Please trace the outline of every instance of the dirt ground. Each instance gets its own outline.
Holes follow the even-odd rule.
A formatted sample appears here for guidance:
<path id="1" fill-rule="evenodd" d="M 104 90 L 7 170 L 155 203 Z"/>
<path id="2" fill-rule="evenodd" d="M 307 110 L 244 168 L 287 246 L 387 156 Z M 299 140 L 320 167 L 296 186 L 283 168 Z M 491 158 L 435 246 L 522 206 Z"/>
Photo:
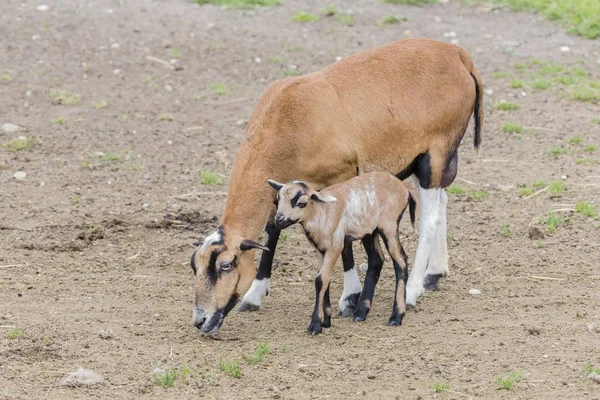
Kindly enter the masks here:
<path id="1" fill-rule="evenodd" d="M 570 211 L 578 201 L 600 202 L 599 150 L 585 147 L 600 143 L 599 104 L 572 101 L 556 90 L 513 89 L 509 84 L 515 62 L 532 66 L 532 58 L 583 68 L 596 80 L 600 75 L 600 42 L 569 36 L 561 27 L 532 14 L 454 3 L 418 7 L 386 5 L 374 0 L 338 1 L 286 1 L 286 5 L 260 10 L 224 10 L 180 0 L 141 0 L 47 1 L 48 11 L 31 0 L 4 0 L 0 6 L 0 122 L 20 125 L 19 132 L 0 132 L 0 256 L 0 399 L 136 398 L 293 399 L 345 398 L 420 399 L 433 398 L 600 399 L 600 386 L 586 377 L 585 365 L 600 366 L 600 311 L 600 221 Z M 389 260 L 385 265 L 371 313 L 365 324 L 337 318 L 324 334 L 312 338 L 306 331 L 312 310 L 316 255 L 298 229 L 292 230 L 277 253 L 271 293 L 258 313 L 230 313 L 216 339 L 203 337 L 191 324 L 193 276 L 189 263 L 193 242 L 214 230 L 223 210 L 229 168 L 244 132 L 244 124 L 265 87 L 288 71 L 310 73 L 347 55 L 407 36 L 455 40 L 472 54 L 487 87 L 483 150 L 477 158 L 468 133 L 461 148 L 457 183 L 466 193 L 449 195 L 448 227 L 451 274 L 436 292 L 428 292 L 399 328 L 386 326 L 394 286 Z M 353 13 L 355 24 L 348 27 L 330 16 L 311 23 L 290 22 L 298 10 L 318 14 L 329 4 Z M 79 366 L 98 372 L 105 381 L 87 388 L 60 387 L 59 380 Z M 538 219 L 556 208 L 570 219 L 542 239 L 529 239 L 529 226 L 544 230 Z M 152 382 L 153 369 L 186 369 L 192 374 L 166 389 Z M 526 200 L 520 189 L 539 181 L 564 181 L 567 191 L 552 194 L 548 189 Z M 523 374 L 512 390 L 501 390 L 496 378 L 513 370 Z M 243 358 L 265 341 L 272 352 L 256 365 Z M 403 221 L 402 241 L 413 260 L 417 237 Z M 237 380 L 221 372 L 218 364 L 238 360 L 243 377 Z M 201 185 L 200 170 L 215 171 L 224 178 L 220 185 Z M 10 152 L 6 144 L 20 135 L 35 139 L 20 151 Z M 390 13 L 409 18 L 400 24 L 383 26 L 379 23 Z M 521 136 L 502 132 L 506 121 L 524 125 Z M 517 102 L 521 110 L 500 112 L 495 106 L 502 100 Z M 341 266 L 331 289 L 335 305 L 341 291 Z M 436 394 L 433 386 L 448 385 L 451 390 Z M 27 174 L 23 181 L 13 178 L 18 170 Z M 567 142 L 572 136 L 581 136 L 581 144 Z M 355 245 L 358 264 L 365 258 Z M 551 148 L 565 148 L 552 157 Z"/>

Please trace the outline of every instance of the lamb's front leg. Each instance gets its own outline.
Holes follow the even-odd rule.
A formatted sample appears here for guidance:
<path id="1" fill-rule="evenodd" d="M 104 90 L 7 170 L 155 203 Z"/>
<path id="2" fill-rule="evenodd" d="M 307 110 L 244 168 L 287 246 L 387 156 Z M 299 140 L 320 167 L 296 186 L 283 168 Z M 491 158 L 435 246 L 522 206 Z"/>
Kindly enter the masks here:
<path id="1" fill-rule="evenodd" d="M 325 300 L 328 299 L 328 291 L 331 278 L 335 264 L 339 256 L 340 252 L 339 250 L 327 250 L 323 256 L 321 268 L 315 280 L 315 290 L 316 296 L 314 310 L 312 316 L 311 322 L 308 328 L 309 331 L 313 336 L 322 332 L 322 328 L 330 326 L 330 319 L 328 317 L 329 325 L 326 320 Z M 329 304 L 329 317 L 331 316 L 331 309 Z"/>

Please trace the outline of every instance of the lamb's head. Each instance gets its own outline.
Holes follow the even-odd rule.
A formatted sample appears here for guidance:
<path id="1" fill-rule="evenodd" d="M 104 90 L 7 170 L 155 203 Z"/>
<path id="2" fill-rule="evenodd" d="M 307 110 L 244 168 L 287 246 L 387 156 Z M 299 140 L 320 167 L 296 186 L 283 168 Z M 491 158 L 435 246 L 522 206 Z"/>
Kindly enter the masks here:
<path id="1" fill-rule="evenodd" d="M 223 227 L 219 227 L 215 232 L 206 238 L 193 254 L 191 260 L 191 266 L 195 276 L 195 301 L 193 313 L 193 324 L 199 329 L 206 333 L 216 333 L 222 324 L 225 317 L 236 304 L 240 296 L 249 288 L 255 273 L 253 249 L 260 249 L 268 251 L 268 248 L 254 241 L 236 236 L 233 232 L 227 232 Z"/>
<path id="2" fill-rule="evenodd" d="M 312 204 L 317 202 L 324 203 L 329 203 L 337 201 L 333 196 L 324 196 L 319 192 L 311 188 L 307 183 L 300 181 L 292 181 L 284 184 L 269 179 L 268 184 L 277 191 L 275 202 L 277 210 L 274 220 L 274 225 L 280 229 L 286 228 L 296 223 L 305 220 L 310 213 Z"/>

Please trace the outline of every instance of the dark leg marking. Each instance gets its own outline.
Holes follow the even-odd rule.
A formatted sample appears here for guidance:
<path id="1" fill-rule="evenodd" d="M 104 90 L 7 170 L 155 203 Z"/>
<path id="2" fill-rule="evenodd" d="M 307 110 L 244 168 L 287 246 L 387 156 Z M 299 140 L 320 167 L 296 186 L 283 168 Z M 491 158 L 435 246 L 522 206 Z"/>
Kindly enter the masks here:
<path id="1" fill-rule="evenodd" d="M 318 275 L 315 280 L 315 290 L 316 296 L 314 310 L 312 316 L 311 322 L 308 328 L 309 331 L 313 336 L 322 332 L 322 327 L 319 315 L 319 307 L 322 307 L 319 303 L 321 289 L 323 284 L 322 279 L 320 275 Z"/>
<path id="2" fill-rule="evenodd" d="M 370 310 L 372 303 L 376 285 L 378 281 L 382 267 L 383 261 L 379 255 L 375 246 L 375 238 L 373 234 L 364 237 L 362 240 L 363 245 L 367 253 L 368 259 L 368 268 L 362 292 L 359 298 L 358 305 L 353 315 L 353 321 L 362 321 L 366 319 L 367 315 Z"/>
<path id="3" fill-rule="evenodd" d="M 324 295 L 323 305 L 324 321 L 322 325 L 323 328 L 329 328 L 331 325 L 331 319 L 332 311 L 330 301 L 329 285 L 328 285 Z"/>
<path id="4" fill-rule="evenodd" d="M 426 274 L 425 278 L 424 279 L 424 288 L 427 290 L 433 291 L 438 290 L 438 287 L 439 279 L 444 277 L 444 274 Z"/>
<path id="5" fill-rule="evenodd" d="M 352 240 L 347 240 L 344 245 L 342 253 L 342 260 L 344 272 L 351 270 L 355 267 L 353 253 L 352 244 Z M 347 306 L 345 310 L 340 310 L 337 315 L 343 317 L 347 317 L 352 316 L 357 306 L 360 295 L 360 293 L 355 293 L 348 295 L 345 299 Z"/>

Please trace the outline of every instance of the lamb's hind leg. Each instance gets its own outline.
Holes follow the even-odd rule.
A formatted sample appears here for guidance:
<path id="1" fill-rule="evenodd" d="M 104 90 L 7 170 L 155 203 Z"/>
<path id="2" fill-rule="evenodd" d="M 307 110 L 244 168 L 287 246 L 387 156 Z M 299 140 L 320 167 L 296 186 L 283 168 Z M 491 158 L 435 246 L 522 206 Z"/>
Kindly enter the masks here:
<path id="1" fill-rule="evenodd" d="M 353 321 L 364 321 L 371 308 L 375 290 L 375 288 L 379 278 L 383 263 L 383 259 L 381 249 L 379 243 L 379 235 L 375 233 L 365 236 L 362 240 L 362 242 L 368 257 L 368 268 L 363 289 L 360 296 L 357 307 L 353 315 Z"/>
<path id="2" fill-rule="evenodd" d="M 339 311 L 338 315 L 344 317 L 348 317 L 353 314 L 357 306 L 362 289 L 362 286 L 357 271 L 355 267 L 351 241 L 347 241 L 342 252 L 342 259 L 344 271 L 344 279 L 343 292 L 339 300 Z"/>
<path id="3" fill-rule="evenodd" d="M 390 226 L 379 230 L 392 260 L 394 268 L 396 281 L 394 301 L 392 309 L 392 313 L 388 321 L 388 325 L 393 326 L 397 326 L 401 325 L 406 311 L 406 285 L 408 277 L 408 258 L 398 238 L 397 227 Z"/>

